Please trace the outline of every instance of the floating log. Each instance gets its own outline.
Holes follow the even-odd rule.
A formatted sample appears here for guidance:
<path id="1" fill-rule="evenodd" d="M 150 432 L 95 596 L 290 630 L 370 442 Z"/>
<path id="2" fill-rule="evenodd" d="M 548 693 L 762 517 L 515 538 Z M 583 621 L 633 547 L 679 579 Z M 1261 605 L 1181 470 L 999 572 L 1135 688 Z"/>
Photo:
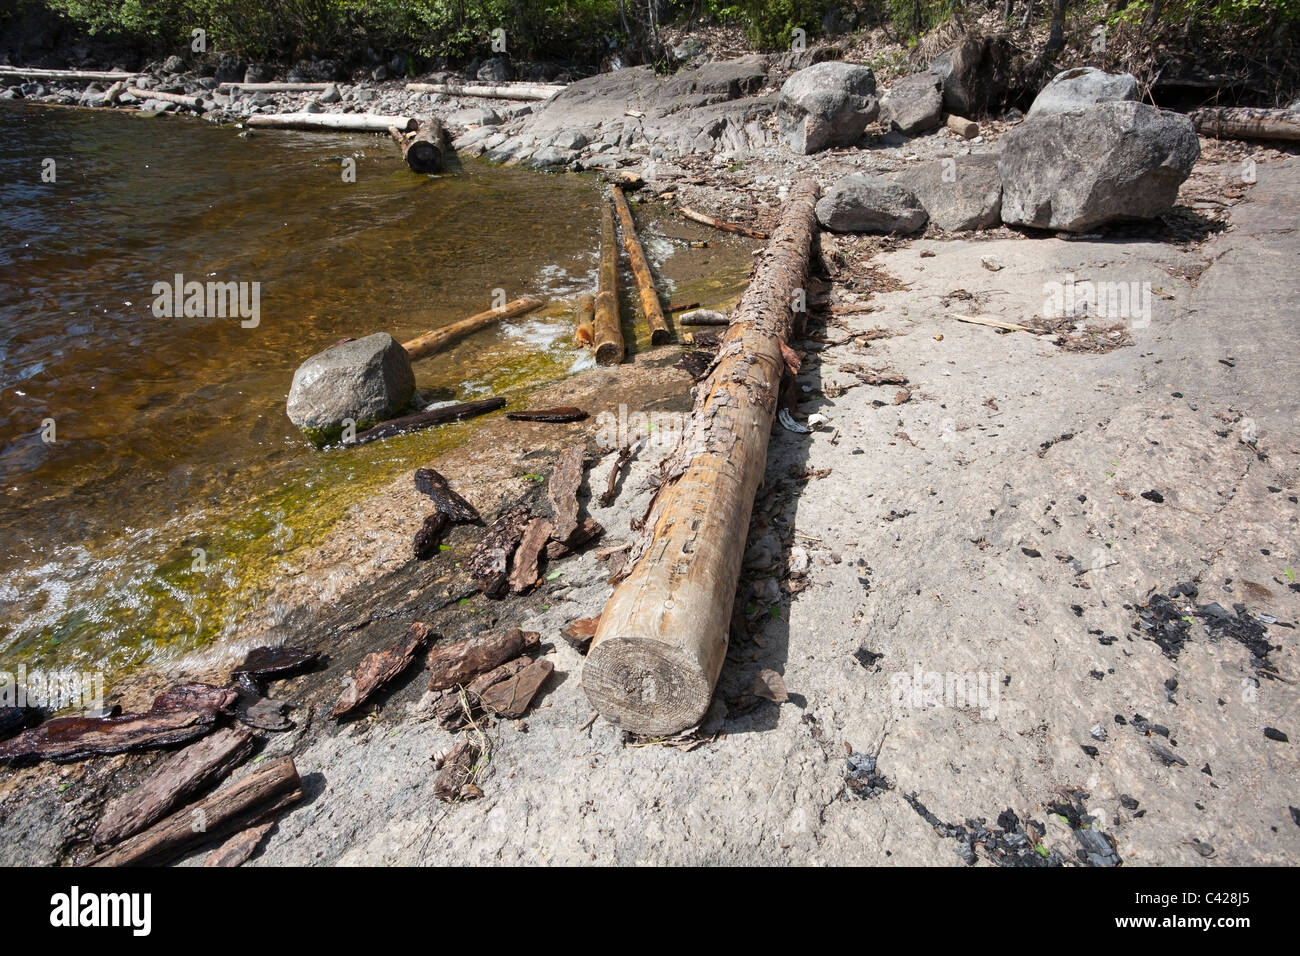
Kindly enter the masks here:
<path id="1" fill-rule="evenodd" d="M 583 294 L 578 300 L 576 312 L 577 320 L 577 325 L 575 333 L 575 343 L 583 347 L 591 347 L 594 343 L 594 322 L 595 300 L 593 295 Z"/>
<path id="2" fill-rule="evenodd" d="M 480 701 L 482 708 L 487 712 L 506 719 L 517 719 L 525 714 L 534 698 L 554 669 L 554 665 L 548 660 L 539 660 L 531 663 L 516 674 L 490 686 L 481 694 Z"/>
<path id="3" fill-rule="evenodd" d="M 347 443 L 349 447 L 419 430 L 441 424 L 458 421 L 488 413 L 502 408 L 506 403 L 504 398 L 491 398 L 447 406 L 390 420 L 358 434 L 353 442 Z"/>
<path id="4" fill-rule="evenodd" d="M 158 91 L 141 89 L 134 86 L 126 86 L 126 92 L 142 100 L 151 99 L 181 105 L 196 111 L 203 111 L 202 103 L 199 97 L 180 94 L 174 94 Z"/>
<path id="5" fill-rule="evenodd" d="M 542 300 L 526 296 L 511 301 L 499 308 L 487 310 L 425 334 L 402 344 L 411 361 L 416 361 L 441 350 L 451 343 L 489 325 L 533 311 L 544 304 Z"/>
<path id="6" fill-rule="evenodd" d="M 12 76 L 33 79 L 63 80 L 77 82 L 115 81 L 120 80 L 130 81 L 139 78 L 142 74 L 111 71 L 87 71 L 29 68 L 14 67 L 0 65 L 0 76 Z"/>
<path id="7" fill-rule="evenodd" d="M 613 184 L 611 191 L 614 209 L 620 222 L 624 247 L 639 291 L 644 316 L 651 331 L 651 345 L 665 344 L 670 341 L 671 337 L 650 269 L 649 262 L 637 237 L 634 221 L 622 188 Z"/>
<path id="8" fill-rule="evenodd" d="M 282 757 L 256 768 L 238 780 L 197 802 L 178 810 L 149 829 L 134 836 L 90 861 L 88 865 L 99 867 L 166 863 L 196 844 L 219 838 L 257 824 L 302 798 L 301 782 L 292 758 Z"/>
<path id="9" fill-rule="evenodd" d="M 755 494 L 766 468 L 768 444 L 787 363 L 783 351 L 793 331 L 795 294 L 805 287 L 811 249 L 818 230 L 814 207 L 820 191 L 815 181 L 802 179 L 791 190 L 774 237 L 756 261 L 753 277 L 733 314 L 716 366 L 701 388 L 683 441 L 669 462 L 645 523 L 646 531 L 629 557 L 630 573 L 620 582 L 606 605 L 582 673 L 582 685 L 593 707 L 609 721 L 636 734 L 675 734 L 698 723 L 706 713 L 726 652 L 731 615 Z"/>
<path id="10" fill-rule="evenodd" d="M 428 690 L 433 691 L 444 690 L 469 683 L 476 678 L 519 656 L 539 643 L 540 633 L 531 631 L 526 632 L 516 628 L 480 635 L 451 644 L 434 647 L 427 656 L 426 665 L 429 675 Z"/>
<path id="11" fill-rule="evenodd" d="M 275 821 L 270 821 L 246 829 L 237 833 L 216 849 L 211 852 L 204 862 L 204 867 L 239 867 L 252 856 L 267 834 L 275 825 Z"/>
<path id="12" fill-rule="evenodd" d="M 218 89 L 225 88 L 236 89 L 243 92 L 323 92 L 336 84 L 321 82 L 266 82 L 258 83 L 225 82 L 218 84 Z"/>
<path id="13" fill-rule="evenodd" d="M 584 420 L 588 417 L 588 413 L 580 408 L 568 406 L 554 408 L 521 410 L 507 413 L 506 418 L 510 420 L 550 423 L 569 423 Z"/>
<path id="14" fill-rule="evenodd" d="M 699 309 L 682 314 L 677 320 L 680 324 L 688 326 L 722 326 L 729 325 L 731 320 L 727 314 L 718 311 L 705 309 Z"/>
<path id="15" fill-rule="evenodd" d="M 369 654 L 361 660 L 352 676 L 352 681 L 333 708 L 331 716 L 338 719 L 365 703 L 374 693 L 406 669 L 431 635 L 431 629 L 421 622 L 416 622 L 411 625 L 398 643 L 386 651 Z"/>
<path id="16" fill-rule="evenodd" d="M 521 83 L 501 85 L 445 83 L 428 83 L 412 82 L 406 84 L 406 89 L 412 92 L 442 94 L 461 97 L 476 97 L 500 99 L 527 100 L 539 101 L 548 99 L 566 88 L 562 85 L 532 84 Z"/>
<path id="17" fill-rule="evenodd" d="M 1189 115 L 1198 133 L 1217 138 L 1275 140 L 1294 142 L 1300 141 L 1300 112 L 1287 109 L 1262 109 L 1242 107 L 1216 107 L 1196 110 Z"/>
<path id="18" fill-rule="evenodd" d="M 255 114 L 244 119 L 245 125 L 252 128 L 313 130 L 322 129 L 382 133 L 387 133 L 391 126 L 403 131 L 412 131 L 418 128 L 417 120 L 410 117 L 367 114 L 297 113 L 280 114 Z"/>
<path id="19" fill-rule="evenodd" d="M 412 172 L 424 174 L 441 173 L 444 167 L 443 157 L 445 142 L 445 134 L 441 122 L 436 118 L 430 117 L 421 122 L 418 129 L 413 133 L 404 133 L 395 127 L 390 127 L 389 132 L 402 150 L 404 158 Z"/>
<path id="20" fill-rule="evenodd" d="M 966 139 L 970 139 L 980 134 L 980 128 L 978 123 L 969 119 L 956 115 L 950 114 L 946 117 L 945 124 L 949 130 Z"/>
<path id="21" fill-rule="evenodd" d="M 508 571 L 509 563 L 522 538 L 524 530 L 530 519 L 530 510 L 525 504 L 505 510 L 486 531 L 483 539 L 468 559 L 465 566 L 476 586 L 486 596 L 496 598 L 504 595 L 508 581 Z"/>
<path id="22" fill-rule="evenodd" d="M 185 684 L 174 687 L 156 698 L 152 707 L 145 713 L 106 717 L 66 717 L 49 720 L 0 744 L 0 763 L 48 760 L 67 762 L 92 756 L 163 747 L 187 742 L 211 732 L 220 714 L 227 711 L 237 699 L 237 692 L 202 684 Z"/>
<path id="23" fill-rule="evenodd" d="M 612 365 L 622 362 L 624 355 L 624 344 L 620 325 L 617 286 L 617 251 L 613 211 L 608 203 L 602 203 L 600 264 L 598 290 L 595 301 L 594 336 L 597 364 Z"/>
<path id="24" fill-rule="evenodd" d="M 169 813 L 191 796 L 210 784 L 226 777 L 251 754 L 255 741 L 252 733 L 240 727 L 221 730 L 189 746 L 161 763 L 150 778 L 109 805 L 95 830 L 93 841 L 99 847 L 118 842 L 139 832 Z"/>
<path id="25" fill-rule="evenodd" d="M 470 523 L 480 521 L 480 516 L 476 509 L 467 501 L 453 490 L 445 478 L 432 468 L 424 467 L 415 470 L 414 481 L 416 489 L 430 498 L 434 503 L 436 511 L 446 515 L 456 522 Z"/>
<path id="26" fill-rule="evenodd" d="M 539 573 L 539 560 L 552 532 L 553 524 L 547 519 L 539 517 L 532 519 L 526 527 L 513 559 L 513 564 L 509 577 L 509 587 L 512 593 L 524 593 L 536 584 Z"/>
<path id="27" fill-rule="evenodd" d="M 726 222 L 683 206 L 678 209 L 685 218 L 707 225 L 717 229 L 746 236 L 754 239 L 765 240 L 769 238 L 768 234 L 737 224 Z"/>

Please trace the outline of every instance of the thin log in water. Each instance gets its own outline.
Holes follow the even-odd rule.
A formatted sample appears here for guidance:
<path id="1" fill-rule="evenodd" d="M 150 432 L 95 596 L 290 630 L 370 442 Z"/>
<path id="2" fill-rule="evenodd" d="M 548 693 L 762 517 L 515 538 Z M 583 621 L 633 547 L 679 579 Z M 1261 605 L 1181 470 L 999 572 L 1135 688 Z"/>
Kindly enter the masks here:
<path id="1" fill-rule="evenodd" d="M 621 187 L 613 184 L 611 191 L 614 209 L 620 222 L 624 247 L 638 288 L 644 316 L 651 333 L 651 344 L 656 345 L 668 343 L 671 338 L 651 272 L 649 263 L 637 235 L 631 211 Z"/>
<path id="2" fill-rule="evenodd" d="M 597 364 L 612 365 L 622 362 L 625 352 L 620 324 L 617 287 L 617 251 L 613 211 L 608 203 L 602 203 L 600 263 L 597 295 L 595 302 L 594 337 Z"/>
<path id="3" fill-rule="evenodd" d="M 402 344 L 411 361 L 416 361 L 439 351 L 465 336 L 495 323 L 533 311 L 544 304 L 541 299 L 525 296 L 506 303 L 499 308 L 490 309 L 436 330 L 431 331 Z"/>
<path id="4" fill-rule="evenodd" d="M 683 206 L 678 209 L 685 218 L 707 225 L 720 230 L 734 233 L 757 239 L 764 240 L 769 238 L 767 233 L 761 232 L 742 225 L 728 222 L 700 213 L 687 207 Z"/>
<path id="5" fill-rule="evenodd" d="M 453 405 L 392 419 L 358 434 L 353 441 L 345 444 L 350 447 L 450 422 L 458 421 L 500 410 L 506 403 L 504 398 L 492 398 Z"/>

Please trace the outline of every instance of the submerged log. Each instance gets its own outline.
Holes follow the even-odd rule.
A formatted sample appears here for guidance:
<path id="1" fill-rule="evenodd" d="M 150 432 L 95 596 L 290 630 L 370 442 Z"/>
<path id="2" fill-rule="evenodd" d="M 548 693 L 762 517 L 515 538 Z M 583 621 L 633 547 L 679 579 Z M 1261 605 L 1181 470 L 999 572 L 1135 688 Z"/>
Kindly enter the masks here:
<path id="1" fill-rule="evenodd" d="M 465 336 L 495 323 L 527 313 L 543 305 L 543 300 L 526 296 L 509 302 L 498 309 L 490 309 L 420 336 L 402 344 L 411 361 L 416 361 L 441 350 L 451 343 Z"/>
<path id="2" fill-rule="evenodd" d="M 606 606 L 583 669 L 582 685 L 594 709 L 613 723 L 637 734 L 675 734 L 700 722 L 707 710 L 726 652 L 731 613 L 755 494 L 766 466 L 768 444 L 787 362 L 783 352 L 792 333 L 797 293 L 804 288 L 817 224 L 814 207 L 820 191 L 815 181 L 802 180 L 791 191 L 774 238 L 758 258 L 751 283 L 735 309 L 714 369 L 700 388 L 684 440 L 668 463 L 645 524 L 645 534 L 629 557 L 630 573 L 620 582 Z"/>
<path id="3" fill-rule="evenodd" d="M 584 294 L 579 297 L 576 310 L 577 320 L 575 335 L 575 343 L 583 347 L 591 347 L 594 343 L 595 298 L 590 294 Z"/>
<path id="4" fill-rule="evenodd" d="M 250 116 L 244 121 L 246 126 L 254 128 L 310 130 L 324 129 L 381 133 L 386 133 L 391 126 L 403 131 L 415 130 L 418 125 L 417 120 L 410 117 L 367 114 L 301 113 L 257 114 Z"/>
<path id="5" fill-rule="evenodd" d="M 1203 135 L 1219 138 L 1274 140 L 1294 142 L 1300 141 L 1300 112 L 1287 109 L 1262 109 L 1243 107 L 1219 107 L 1196 110 L 1189 115 L 1197 131 Z"/>
<path id="6" fill-rule="evenodd" d="M 437 512 L 446 515 L 453 521 L 467 523 L 480 521 L 479 513 L 471 504 L 453 490 L 445 478 L 433 468 L 423 467 L 416 470 L 414 480 L 416 489 L 427 496 L 433 501 Z"/>
<path id="7" fill-rule="evenodd" d="M 442 172 L 444 167 L 445 134 L 442 124 L 437 118 L 429 117 L 420 123 L 419 128 L 413 133 L 403 133 L 395 127 L 390 127 L 389 131 L 402 150 L 404 159 L 413 172 L 427 174 Z"/>
<path id="8" fill-rule="evenodd" d="M 256 768 L 237 781 L 172 814 L 150 828 L 130 838 L 90 861 L 88 865 L 99 867 L 166 863 L 180 855 L 193 845 L 222 837 L 260 823 L 302 798 L 301 782 L 292 758 L 282 757 Z"/>
<path id="9" fill-rule="evenodd" d="M 597 364 L 610 365 L 621 363 L 624 357 L 624 344 L 620 324 L 617 285 L 617 250 L 613 211 L 608 203 L 602 203 L 601 226 L 601 242 L 598 289 L 595 301 L 594 336 Z"/>
<path id="10" fill-rule="evenodd" d="M 402 638 L 397 644 L 385 651 L 372 653 L 362 659 L 352 677 L 352 681 L 333 708 L 331 716 L 337 719 L 361 706 L 377 691 L 406 669 L 431 635 L 431 630 L 420 621 L 411 624 Z"/>
<path id="11" fill-rule="evenodd" d="M 515 421 L 524 421 L 550 423 L 569 423 L 584 420 L 588 417 L 588 413 L 580 408 L 568 406 L 545 409 L 531 409 L 512 412 L 507 413 L 506 418 Z"/>
<path id="12" fill-rule="evenodd" d="M 152 707 L 146 713 L 107 717 L 66 717 L 49 720 L 0 744 L 0 763 L 48 760 L 67 762 L 93 756 L 164 747 L 187 742 L 211 732 L 219 715 L 227 711 L 237 699 L 236 691 L 199 684 L 183 684 L 175 687 L 156 698 Z"/>
<path id="13" fill-rule="evenodd" d="M 480 675 L 486 673 L 519 656 L 539 643 L 540 633 L 531 631 L 526 632 L 516 628 L 480 635 L 451 644 L 434 647 L 427 656 L 426 667 L 429 673 L 428 690 L 433 691 L 444 690 L 469 683 Z"/>
<path id="14" fill-rule="evenodd" d="M 497 598 L 504 596 L 508 580 L 509 563 L 519 544 L 530 518 L 529 508 L 525 505 L 518 505 L 503 512 L 486 531 L 483 539 L 465 563 L 465 568 L 480 591 L 488 597 Z"/>
<path id="15" fill-rule="evenodd" d="M 698 212 L 683 206 L 678 209 L 685 218 L 707 225 L 720 230 L 742 235 L 756 239 L 765 240 L 769 238 L 767 233 L 761 232 L 742 225 L 727 222 Z"/>
<path id="16" fill-rule="evenodd" d="M 637 284 L 644 315 L 651 334 L 652 346 L 668 343 L 671 338 L 647 258 L 637 236 L 631 211 L 621 187 L 613 184 L 611 191 L 614 208 L 620 223 L 624 247 Z"/>
<path id="17" fill-rule="evenodd" d="M 251 754 L 255 740 L 252 733 L 240 727 L 221 730 L 181 751 L 161 763 L 150 778 L 109 805 L 95 830 L 93 841 L 99 847 L 118 842 L 137 833 L 169 813 L 191 796 L 211 784 L 226 777 Z"/>
<path id="18" fill-rule="evenodd" d="M 167 93 L 153 90 L 146 90 L 132 86 L 127 86 L 126 92 L 142 100 L 147 100 L 151 99 L 181 105 L 195 111 L 201 112 L 203 108 L 200 98 L 188 95 Z"/>
<path id="19" fill-rule="evenodd" d="M 412 82 L 406 84 L 406 89 L 412 92 L 442 94 L 460 97 L 475 97 L 522 100 L 545 100 L 565 89 L 562 85 L 533 84 L 521 83 L 504 85 Z"/>
<path id="20" fill-rule="evenodd" d="M 505 398 L 491 398 L 442 407 L 389 420 L 358 434 L 352 442 L 346 443 L 349 447 L 419 430 L 441 424 L 459 421 L 496 411 L 506 404 Z"/>

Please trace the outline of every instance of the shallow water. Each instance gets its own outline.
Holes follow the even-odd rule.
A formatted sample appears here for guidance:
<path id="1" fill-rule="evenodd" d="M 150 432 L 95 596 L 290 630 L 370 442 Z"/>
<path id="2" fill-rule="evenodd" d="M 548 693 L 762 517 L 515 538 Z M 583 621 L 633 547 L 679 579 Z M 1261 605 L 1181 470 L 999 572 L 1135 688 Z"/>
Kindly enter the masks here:
<path id="1" fill-rule="evenodd" d="M 283 415 L 288 384 L 300 359 L 343 338 L 386 329 L 401 341 L 493 306 L 495 296 L 537 295 L 550 301 L 546 309 L 472 336 L 447 352 L 417 364 L 417 384 L 431 402 L 502 394 L 517 404 L 529 390 L 591 363 L 588 354 L 572 348 L 572 296 L 595 286 L 599 188 L 595 179 L 467 162 L 442 178 L 411 175 L 388 140 L 372 136 L 265 132 L 239 139 L 235 130 L 184 119 L 7 105 L 0 109 L 0 444 L 0 668 L 79 667 L 114 676 L 194 650 L 230 631 L 296 550 L 317 541 L 347 507 L 384 482 L 473 434 L 471 422 L 353 449 L 314 452 Z M 711 304 L 735 296 L 751 262 L 746 244 L 709 236 L 714 248 L 689 251 L 672 237 L 698 234 L 648 210 L 645 236 L 668 291 Z M 260 283 L 260 322 L 247 329 L 238 318 L 155 318 L 153 284 L 184 279 Z M 355 159 L 356 182 L 343 181 L 343 159 Z M 55 183 L 41 181 L 46 159 L 54 160 Z"/>

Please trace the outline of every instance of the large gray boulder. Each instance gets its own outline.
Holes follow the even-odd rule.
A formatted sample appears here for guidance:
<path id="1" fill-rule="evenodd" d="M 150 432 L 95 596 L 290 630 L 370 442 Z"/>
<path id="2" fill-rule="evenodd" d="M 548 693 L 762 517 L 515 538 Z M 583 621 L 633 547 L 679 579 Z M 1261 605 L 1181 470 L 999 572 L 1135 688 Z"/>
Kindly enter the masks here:
<path id="1" fill-rule="evenodd" d="M 776 113 L 781 138 L 795 154 L 808 154 L 839 145 L 852 145 L 860 138 L 868 123 L 876 119 L 879 112 L 874 73 L 868 67 L 840 62 L 825 62 L 808 67 L 790 76 L 782 86 L 777 102 Z"/>
<path id="2" fill-rule="evenodd" d="M 927 218 L 925 210 L 915 195 L 905 186 L 887 179 L 859 173 L 844 177 L 828 188 L 816 205 L 816 214 L 819 222 L 824 228 L 838 232 L 893 232 L 912 233 L 924 228 Z"/>
<path id="3" fill-rule="evenodd" d="M 909 136 L 936 128 L 942 123 L 942 81 L 936 74 L 926 71 L 900 78 L 882 98 L 881 103 L 882 118 L 886 118 L 895 129 Z"/>
<path id="4" fill-rule="evenodd" d="M 386 333 L 376 333 L 330 347 L 305 361 L 294 374 L 287 405 L 288 418 L 318 445 L 337 440 L 349 418 L 358 432 L 399 413 L 406 408 L 414 392 L 415 381 L 409 358 L 402 346 Z"/>
<path id="5" fill-rule="evenodd" d="M 1085 108 L 1103 102 L 1136 100 L 1138 95 L 1138 84 L 1136 78 L 1128 73 L 1112 74 L 1090 67 L 1083 67 L 1064 71 L 1056 75 L 1040 92 L 1029 109 L 1028 115 L 1032 116 L 1047 113 L 1056 113 Z"/>
<path id="6" fill-rule="evenodd" d="M 1004 136 L 998 168 L 1003 182 L 1002 221 L 1009 224 L 1082 233 L 1112 221 L 1151 218 L 1173 207 L 1179 189 L 1200 154 L 1199 139 L 1188 117 L 1135 102 L 1108 102 L 1080 110 L 1031 116 Z"/>
<path id="7" fill-rule="evenodd" d="M 908 188 L 917 198 L 928 215 L 929 221 L 942 230 L 952 232 L 992 228 L 1000 223 L 1002 184 L 995 154 L 974 154 L 922 163 L 888 175 L 890 179 Z"/>

